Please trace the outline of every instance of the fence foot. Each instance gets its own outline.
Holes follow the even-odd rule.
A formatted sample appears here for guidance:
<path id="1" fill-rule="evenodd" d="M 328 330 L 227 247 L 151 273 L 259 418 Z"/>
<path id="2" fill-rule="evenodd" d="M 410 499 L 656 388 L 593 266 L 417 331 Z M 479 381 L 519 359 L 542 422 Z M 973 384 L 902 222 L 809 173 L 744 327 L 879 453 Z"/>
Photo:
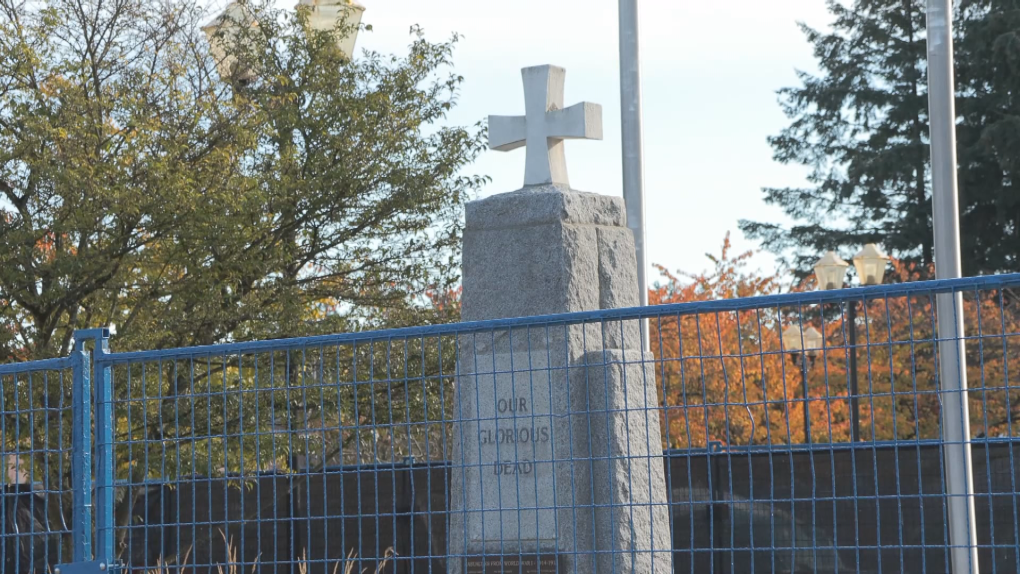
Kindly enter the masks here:
<path id="1" fill-rule="evenodd" d="M 80 562 L 58 565 L 53 569 L 53 574 L 118 574 L 122 569 L 122 565 L 118 563 L 113 564 L 109 564 L 99 561 L 89 561 L 85 562 Z"/>

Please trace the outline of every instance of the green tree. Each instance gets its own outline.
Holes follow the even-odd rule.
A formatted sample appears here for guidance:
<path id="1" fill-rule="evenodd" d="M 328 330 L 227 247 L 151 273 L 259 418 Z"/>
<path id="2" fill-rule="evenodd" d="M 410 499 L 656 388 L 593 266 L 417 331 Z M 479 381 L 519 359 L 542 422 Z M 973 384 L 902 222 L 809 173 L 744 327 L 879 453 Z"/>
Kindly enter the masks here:
<path id="1" fill-rule="evenodd" d="M 780 104 L 792 123 L 770 141 L 776 161 L 810 167 L 809 188 L 765 188 L 765 202 L 781 207 L 795 223 L 788 229 L 768 222 L 742 221 L 740 229 L 770 250 L 783 255 L 800 273 L 806 273 L 822 251 L 844 247 L 853 249 L 870 242 L 882 243 L 895 257 L 927 267 L 933 261 L 924 0 L 856 0 L 850 5 L 837 0 L 827 1 L 833 20 L 830 31 L 801 26 L 814 50 L 820 73 L 799 72 L 801 86 L 780 89 Z M 964 268 L 967 274 L 1015 269 L 1020 247 L 1020 201 L 1013 189 L 1020 153 L 1020 138 L 1016 137 L 1020 105 L 1009 95 L 1015 92 L 1020 63 L 1020 5 L 1014 0 L 963 0 L 956 9 L 957 34 L 960 194 Z"/>
<path id="2" fill-rule="evenodd" d="M 461 174 L 482 147 L 481 128 L 438 127 L 454 104 L 461 78 L 450 71 L 453 43 L 429 43 L 417 32 L 405 57 L 368 53 L 348 61 L 327 32 L 307 33 L 301 16 L 249 7 L 255 25 L 245 27 L 229 53 L 252 72 L 247 82 L 220 78 L 198 25 L 207 16 L 192 3 L 149 3 L 138 0 L 24 2 L 0 0 L 0 268 L 0 362 L 66 355 L 74 328 L 117 324 L 117 350 L 157 348 L 352 329 L 418 306 L 426 289 L 444 289 L 456 280 L 462 204 L 483 179 Z"/>

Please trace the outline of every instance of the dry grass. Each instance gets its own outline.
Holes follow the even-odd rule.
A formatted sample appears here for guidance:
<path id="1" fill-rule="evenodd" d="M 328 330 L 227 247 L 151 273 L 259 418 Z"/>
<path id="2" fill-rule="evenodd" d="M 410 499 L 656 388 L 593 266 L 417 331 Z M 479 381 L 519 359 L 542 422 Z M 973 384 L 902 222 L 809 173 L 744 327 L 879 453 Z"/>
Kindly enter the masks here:
<path id="1" fill-rule="evenodd" d="M 359 572 L 354 571 L 357 555 L 352 547 L 347 555 L 344 563 L 338 562 L 334 565 L 332 574 L 368 574 L 368 569 L 364 568 Z M 385 552 L 381 562 L 377 566 L 373 574 L 381 574 L 386 565 L 397 555 L 391 546 Z M 305 553 L 303 550 L 301 560 L 298 564 L 298 570 L 299 574 L 308 574 L 308 561 Z M 343 565 L 342 573 L 340 570 L 341 565 Z"/>
<path id="2" fill-rule="evenodd" d="M 241 574 L 239 566 L 240 562 L 239 551 L 232 538 L 228 539 L 225 533 L 221 528 L 220 533 L 226 543 L 228 564 L 225 571 L 223 565 L 216 565 L 217 574 Z M 177 574 L 189 567 L 188 561 L 193 549 L 189 547 L 179 564 L 167 563 L 162 556 L 158 558 L 155 568 L 147 570 L 145 574 Z M 334 564 L 331 574 L 368 574 L 368 568 L 363 568 L 359 573 L 355 569 L 355 565 L 359 557 L 352 548 L 343 561 L 339 561 Z M 382 574 L 383 570 L 397 554 L 391 547 L 386 549 L 384 555 L 372 574 Z M 297 564 L 299 574 L 308 574 L 310 562 L 307 558 L 306 551 L 302 551 L 301 557 Z M 258 574 L 261 552 L 252 564 L 251 574 Z"/>
<path id="3" fill-rule="evenodd" d="M 157 558 L 156 567 L 153 569 L 146 571 L 146 574 L 171 574 L 171 568 L 175 567 L 170 563 L 165 561 L 164 557 L 162 555 Z M 181 562 L 185 566 L 193 548 L 189 546 Z M 179 572 L 180 568 L 177 568 L 176 571 Z"/>

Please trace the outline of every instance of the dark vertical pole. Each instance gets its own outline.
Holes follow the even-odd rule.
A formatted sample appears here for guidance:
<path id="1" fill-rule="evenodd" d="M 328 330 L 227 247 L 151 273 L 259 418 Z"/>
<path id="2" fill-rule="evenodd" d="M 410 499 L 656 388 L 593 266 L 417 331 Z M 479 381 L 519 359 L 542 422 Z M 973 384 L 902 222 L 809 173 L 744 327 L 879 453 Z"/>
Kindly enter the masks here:
<path id="1" fill-rule="evenodd" d="M 860 439 L 860 413 L 858 379 L 857 363 L 856 332 L 856 301 L 848 301 L 849 341 L 850 352 L 849 359 L 850 380 L 849 382 L 850 386 L 849 390 L 851 407 L 851 436 L 852 442 L 858 442 Z"/>
<path id="2" fill-rule="evenodd" d="M 809 400 L 808 373 L 810 366 L 811 358 L 807 353 L 801 352 L 800 357 L 800 363 L 802 376 L 804 405 L 803 403 L 804 419 L 805 443 L 810 445 L 812 441 L 811 434 L 810 407 Z"/>

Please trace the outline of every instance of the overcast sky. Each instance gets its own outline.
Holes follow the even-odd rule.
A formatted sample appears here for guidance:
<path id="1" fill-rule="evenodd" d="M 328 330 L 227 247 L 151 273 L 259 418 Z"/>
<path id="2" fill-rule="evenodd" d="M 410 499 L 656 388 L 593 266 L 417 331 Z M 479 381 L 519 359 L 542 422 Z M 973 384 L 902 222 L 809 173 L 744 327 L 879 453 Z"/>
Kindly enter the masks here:
<path id="1" fill-rule="evenodd" d="M 776 89 L 796 84 L 795 70 L 814 70 L 810 47 L 797 27 L 797 20 L 823 27 L 829 20 L 822 0 L 642 0 L 640 5 L 645 147 L 646 214 L 649 260 L 675 270 L 697 271 L 706 267 L 705 252 L 717 253 L 727 230 L 741 250 L 757 247 L 741 236 L 736 223 L 745 217 L 782 221 L 782 213 L 762 202 L 762 186 L 801 185 L 806 170 L 774 163 L 766 139 L 786 125 L 775 96 Z M 567 142 L 567 162 L 572 187 L 584 191 L 621 195 L 617 4 L 614 0 L 438 0 L 360 0 L 367 8 L 363 21 L 375 29 L 360 36 L 357 47 L 395 53 L 407 48 L 409 26 L 420 23 L 431 40 L 447 39 L 454 31 L 464 36 L 454 56 L 456 71 L 465 77 L 464 88 L 451 122 L 471 124 L 491 114 L 508 115 L 524 114 L 521 67 L 551 63 L 566 68 L 566 106 L 584 100 L 603 105 L 605 140 Z M 483 196 L 521 188 L 523 181 L 525 151 L 487 152 L 472 166 L 475 172 L 492 176 L 492 183 L 483 190 Z M 762 255 L 754 263 L 765 271 L 775 265 L 770 255 Z"/>

